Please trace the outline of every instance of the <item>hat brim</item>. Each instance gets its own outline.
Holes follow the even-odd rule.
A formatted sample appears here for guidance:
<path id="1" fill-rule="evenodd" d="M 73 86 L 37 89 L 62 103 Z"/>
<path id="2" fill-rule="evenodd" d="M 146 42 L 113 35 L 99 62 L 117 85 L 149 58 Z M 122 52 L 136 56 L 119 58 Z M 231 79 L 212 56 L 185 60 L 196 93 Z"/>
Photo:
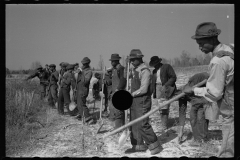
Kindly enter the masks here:
<path id="1" fill-rule="evenodd" d="M 82 64 L 90 63 L 92 61 L 81 61 Z"/>
<path id="2" fill-rule="evenodd" d="M 149 62 L 149 66 L 153 67 L 161 62 L 161 60 L 157 60 L 159 61 L 151 61 Z"/>
<path id="3" fill-rule="evenodd" d="M 142 56 L 141 56 L 134 57 L 136 56 L 132 57 L 134 56 L 129 56 L 129 59 L 136 59 L 144 57 L 143 54 Z"/>
<path id="4" fill-rule="evenodd" d="M 117 58 L 115 59 L 109 59 L 109 61 L 120 60 L 122 58 Z"/>
<path id="5" fill-rule="evenodd" d="M 219 29 L 217 29 L 217 33 L 218 34 L 214 35 L 209 36 L 211 35 L 195 35 L 190 38 L 194 39 L 200 39 L 205 38 L 218 36 L 221 32 L 221 30 Z"/>

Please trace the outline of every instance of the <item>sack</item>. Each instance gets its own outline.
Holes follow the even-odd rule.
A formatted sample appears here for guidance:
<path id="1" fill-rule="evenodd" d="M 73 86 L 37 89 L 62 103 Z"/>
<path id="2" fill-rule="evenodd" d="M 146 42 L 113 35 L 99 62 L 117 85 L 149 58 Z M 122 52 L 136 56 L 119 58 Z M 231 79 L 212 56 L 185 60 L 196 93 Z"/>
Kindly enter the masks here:
<path id="1" fill-rule="evenodd" d="M 205 119 L 209 119 L 208 120 L 213 122 L 218 120 L 219 114 L 219 108 L 216 102 L 211 102 L 213 103 L 208 103 L 204 105 L 205 115 Z"/>

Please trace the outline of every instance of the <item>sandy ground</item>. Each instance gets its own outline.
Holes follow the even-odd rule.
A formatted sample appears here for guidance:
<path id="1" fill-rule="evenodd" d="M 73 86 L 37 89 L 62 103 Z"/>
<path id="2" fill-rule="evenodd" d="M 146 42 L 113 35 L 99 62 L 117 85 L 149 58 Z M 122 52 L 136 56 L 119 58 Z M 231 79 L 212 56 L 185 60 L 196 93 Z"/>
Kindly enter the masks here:
<path id="1" fill-rule="evenodd" d="M 95 157 L 93 156 L 102 157 L 151 157 L 150 151 L 125 154 L 126 149 L 131 148 L 130 138 L 128 138 L 126 143 L 120 148 L 118 146 L 118 138 L 121 136 L 117 134 L 106 138 L 104 142 L 101 136 L 112 128 L 108 119 L 103 119 L 104 123 L 100 134 L 96 134 L 100 125 L 99 116 L 99 110 L 100 102 L 97 100 L 95 110 L 94 108 L 95 117 L 98 121 L 94 124 L 90 125 L 86 124 L 83 125 L 82 122 L 70 116 L 59 116 L 56 109 L 50 109 L 48 114 L 55 118 L 51 123 L 41 128 L 32 136 L 31 141 L 27 146 L 17 153 L 6 156 L 15 157 Z M 177 134 L 178 112 L 177 102 L 173 102 L 170 108 L 169 122 L 170 126 L 167 131 L 163 133 L 158 133 L 160 120 L 159 111 L 150 116 L 150 121 L 156 134 L 163 148 L 163 150 L 158 154 L 153 156 L 160 157 L 180 157 L 184 156 L 191 157 L 207 157 L 215 155 L 206 150 L 206 147 L 190 147 L 188 144 L 191 134 L 189 120 L 186 121 L 184 137 L 185 141 L 180 145 L 176 142 Z M 221 139 L 219 127 L 213 124 L 211 124 L 209 128 L 210 132 L 209 133 L 211 139 L 219 139 L 217 140 L 213 140 L 207 145 L 220 146 Z M 93 113 L 93 104 L 88 104 L 91 113 Z M 154 103 L 152 108 L 157 107 Z M 186 117 L 189 118 L 189 113 Z M 188 113 L 190 108 L 188 106 Z"/>

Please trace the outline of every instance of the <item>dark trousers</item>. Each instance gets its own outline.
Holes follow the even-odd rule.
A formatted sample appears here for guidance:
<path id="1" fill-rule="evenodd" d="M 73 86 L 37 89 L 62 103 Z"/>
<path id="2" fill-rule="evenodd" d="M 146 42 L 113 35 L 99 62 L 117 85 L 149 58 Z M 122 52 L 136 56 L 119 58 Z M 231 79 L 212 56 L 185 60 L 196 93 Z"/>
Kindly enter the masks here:
<path id="1" fill-rule="evenodd" d="M 183 126 L 185 125 L 186 117 L 187 103 L 187 102 L 191 100 L 187 97 L 185 96 L 183 97 L 178 100 L 179 104 L 179 126 Z"/>
<path id="2" fill-rule="evenodd" d="M 131 143 L 133 146 L 138 145 L 136 146 L 140 146 L 144 145 L 144 140 L 147 146 L 151 148 L 156 148 L 159 144 L 156 134 L 154 132 L 152 127 L 149 122 L 149 118 L 147 118 L 137 123 L 130 127 L 131 134 L 130 135 Z M 149 96 L 142 96 L 144 97 L 139 97 L 133 98 L 133 103 L 130 109 L 130 116 L 131 121 L 140 117 L 145 114 L 151 110 L 151 97 Z"/>
<path id="3" fill-rule="evenodd" d="M 105 94 L 105 100 L 104 98 L 105 102 L 104 103 L 105 107 L 104 111 L 107 111 L 108 105 L 108 96 L 109 95 Z"/>
<path id="4" fill-rule="evenodd" d="M 55 104 L 58 100 L 58 94 L 57 96 L 58 90 L 57 92 L 58 86 L 56 85 L 51 85 L 49 89 L 48 96 L 48 103 L 50 106 L 54 106 Z"/>
<path id="5" fill-rule="evenodd" d="M 87 108 L 86 101 L 88 94 L 82 92 L 78 92 L 82 90 L 81 89 L 78 90 L 77 99 L 77 105 L 79 113 L 77 113 L 83 117 L 83 113 L 84 113 L 84 117 L 86 118 L 90 116 L 88 106 Z M 86 90 L 85 88 L 84 90 Z"/>
<path id="6" fill-rule="evenodd" d="M 59 96 L 58 101 L 58 112 L 63 114 L 64 112 L 64 104 L 67 105 L 71 104 L 70 103 L 70 88 L 60 88 Z"/>
<path id="7" fill-rule="evenodd" d="M 120 123 L 117 125 L 119 127 L 125 124 L 124 123 L 125 112 L 117 109 L 113 106 L 112 101 L 112 99 L 110 99 L 110 108 L 109 106 L 110 113 L 109 120 L 114 121 L 119 121 L 116 123 Z"/>
<path id="8" fill-rule="evenodd" d="M 209 120 L 205 119 L 205 114 L 203 104 L 197 105 L 192 105 L 190 112 L 190 121 L 192 129 L 194 139 L 197 140 L 201 141 L 203 140 L 207 140 L 208 128 Z"/>
<path id="9" fill-rule="evenodd" d="M 41 93 L 40 97 L 41 101 L 46 95 L 46 91 L 47 85 L 41 84 L 40 82 L 40 89 Z"/>

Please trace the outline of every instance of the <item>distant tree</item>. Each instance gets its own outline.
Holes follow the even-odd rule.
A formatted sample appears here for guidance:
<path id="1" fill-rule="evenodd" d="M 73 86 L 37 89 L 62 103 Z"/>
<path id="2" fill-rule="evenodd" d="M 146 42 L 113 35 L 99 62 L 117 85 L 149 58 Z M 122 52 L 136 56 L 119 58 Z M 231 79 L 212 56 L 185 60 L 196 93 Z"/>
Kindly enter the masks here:
<path id="1" fill-rule="evenodd" d="M 163 57 L 161 63 L 165 64 L 168 63 L 168 60 L 164 58 Z"/>
<path id="2" fill-rule="evenodd" d="M 42 64 L 38 61 L 34 61 L 36 62 L 32 62 L 31 67 L 31 68 L 29 69 L 34 70 L 39 66 Z"/>
<path id="3" fill-rule="evenodd" d="M 125 55 L 122 55 L 121 59 L 122 63 L 123 66 L 126 67 L 126 61 L 125 63 L 126 60 Z"/>
<path id="4" fill-rule="evenodd" d="M 203 65 L 203 61 L 204 57 L 203 59 L 203 54 L 199 54 L 201 55 L 197 55 L 197 59 L 199 63 L 199 65 Z"/>
<path id="5" fill-rule="evenodd" d="M 181 65 L 181 61 L 180 61 L 179 57 L 175 57 L 174 60 L 174 65 L 175 67 L 179 67 Z"/>
<path id="6" fill-rule="evenodd" d="M 189 62 L 191 55 L 190 57 L 190 53 L 184 50 L 183 49 L 181 56 L 180 55 L 181 61 L 181 66 L 186 67 L 184 66 L 189 66 Z"/>
<path id="7" fill-rule="evenodd" d="M 203 61 L 204 66 L 205 65 L 208 65 L 210 62 L 212 57 L 211 54 L 205 54 Z"/>
<path id="8" fill-rule="evenodd" d="M 101 70 L 101 72 L 104 68 L 104 60 L 102 59 L 102 55 L 100 55 L 99 63 L 98 64 L 99 70 Z"/>

